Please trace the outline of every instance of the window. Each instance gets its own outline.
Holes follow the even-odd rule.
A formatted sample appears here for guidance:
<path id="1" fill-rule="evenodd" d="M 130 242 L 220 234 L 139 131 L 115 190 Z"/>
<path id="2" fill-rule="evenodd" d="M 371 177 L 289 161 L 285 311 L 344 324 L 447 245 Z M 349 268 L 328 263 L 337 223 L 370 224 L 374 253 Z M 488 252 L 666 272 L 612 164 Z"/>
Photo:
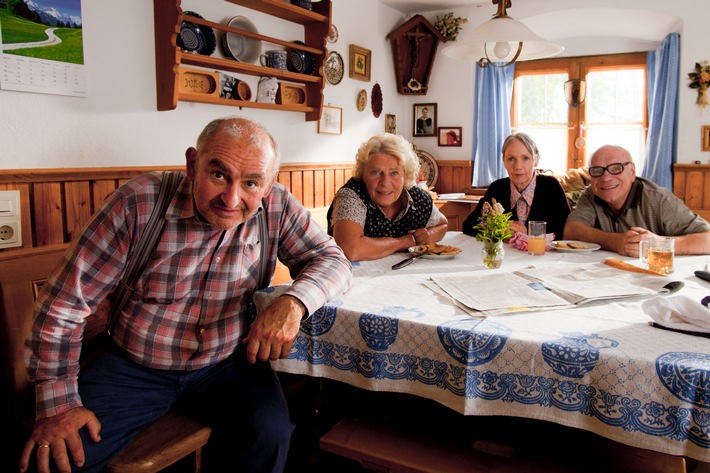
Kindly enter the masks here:
<path id="1" fill-rule="evenodd" d="M 604 144 L 617 144 L 629 150 L 634 158 L 639 176 L 643 170 L 647 124 L 647 91 L 646 53 L 597 56 L 551 59 L 516 63 L 512 116 L 512 127 L 514 132 L 527 132 L 538 145 L 541 158 L 539 168 L 561 174 L 569 169 L 587 165 L 588 159 L 594 151 Z M 564 97 L 564 84 L 568 79 L 586 79 L 586 101 L 576 109 L 568 105 Z"/>

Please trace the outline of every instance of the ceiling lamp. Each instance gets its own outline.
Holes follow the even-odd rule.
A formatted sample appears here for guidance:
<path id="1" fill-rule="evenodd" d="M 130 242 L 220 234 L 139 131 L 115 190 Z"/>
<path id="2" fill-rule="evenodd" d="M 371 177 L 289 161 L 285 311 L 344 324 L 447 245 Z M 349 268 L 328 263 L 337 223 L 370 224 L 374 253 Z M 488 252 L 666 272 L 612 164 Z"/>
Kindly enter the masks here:
<path id="1" fill-rule="evenodd" d="M 445 46 L 441 51 L 446 55 L 455 59 L 477 60 L 479 67 L 486 67 L 490 65 L 497 67 L 507 66 L 518 60 L 525 60 L 538 59 L 553 56 L 563 51 L 563 47 L 549 42 L 535 34 L 525 25 L 507 15 L 506 9 L 511 7 L 511 0 L 492 0 L 493 4 L 498 4 L 498 10 L 492 19 L 481 25 L 472 32 L 457 41 Z M 504 64 L 496 64 L 494 62 L 504 62 Z"/>

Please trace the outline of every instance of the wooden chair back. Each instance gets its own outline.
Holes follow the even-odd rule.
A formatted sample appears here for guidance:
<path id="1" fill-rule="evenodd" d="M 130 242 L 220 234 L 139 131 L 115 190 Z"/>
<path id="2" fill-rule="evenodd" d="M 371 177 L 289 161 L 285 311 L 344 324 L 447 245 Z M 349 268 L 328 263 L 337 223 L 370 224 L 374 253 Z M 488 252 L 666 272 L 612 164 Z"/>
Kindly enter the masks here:
<path id="1" fill-rule="evenodd" d="M 10 449 L 6 454 L 0 453 L 3 462 L 1 471 L 13 471 L 17 469 L 21 450 L 31 431 L 34 414 L 34 390 L 26 375 L 23 353 L 24 342 L 30 332 L 32 320 L 32 312 L 37 292 L 52 269 L 58 264 L 68 245 L 57 245 L 0 253 L 0 365 L 2 369 L 2 387 L 0 401 L 4 407 L 0 412 L 0 425 L 7 426 L 5 433 L 12 433 Z M 162 417 L 154 424 L 144 429 L 134 441 L 108 465 L 106 471 L 110 473 L 156 473 L 171 465 L 179 465 L 183 471 L 199 472 L 201 468 L 201 449 L 207 443 L 212 429 L 191 418 L 171 412 Z"/>

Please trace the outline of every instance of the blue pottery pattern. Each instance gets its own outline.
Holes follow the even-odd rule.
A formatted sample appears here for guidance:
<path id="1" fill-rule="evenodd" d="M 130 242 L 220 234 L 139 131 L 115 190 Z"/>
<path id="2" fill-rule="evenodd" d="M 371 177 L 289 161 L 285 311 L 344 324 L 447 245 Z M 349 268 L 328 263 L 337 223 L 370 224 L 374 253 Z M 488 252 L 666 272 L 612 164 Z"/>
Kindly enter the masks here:
<path id="1" fill-rule="evenodd" d="M 618 342 L 614 340 L 594 334 L 586 335 L 578 333 L 563 334 L 563 338 L 543 343 L 541 349 L 544 359 L 554 372 L 563 376 L 574 378 L 581 378 L 595 367 L 599 358 L 599 348 L 612 348 L 618 346 Z"/>
<path id="2" fill-rule="evenodd" d="M 439 339 L 447 353 L 461 363 L 470 366 L 475 366 L 483 364 L 495 358 L 503 348 L 512 331 L 508 327 L 486 320 L 458 320 L 445 323 L 437 327 Z"/>
<path id="3" fill-rule="evenodd" d="M 415 309 L 394 306 L 385 308 L 380 314 L 363 313 L 359 320 L 359 328 L 363 339 L 369 348 L 379 351 L 385 350 L 396 341 L 399 325 L 397 315 L 404 312 L 414 312 L 418 314 L 423 314 Z"/>
<path id="4" fill-rule="evenodd" d="M 460 362 L 444 363 L 425 357 L 393 352 L 382 353 L 362 350 L 349 344 L 335 343 L 298 335 L 287 358 L 306 364 L 326 366 L 344 372 L 353 373 L 370 379 L 405 380 L 436 388 L 467 399 L 493 400 L 522 405 L 533 405 L 570 412 L 575 412 L 596 420 L 614 429 L 620 429 L 626 432 L 636 432 L 680 442 L 689 441 L 701 448 L 710 449 L 710 413 L 698 408 L 682 408 L 657 402 L 643 403 L 633 397 L 611 394 L 570 379 L 561 379 L 543 376 L 493 371 L 462 366 Z M 470 331 L 478 321 L 458 321 Z M 693 354 L 700 359 L 709 355 Z M 450 330 L 442 327 L 441 333 Z"/>
<path id="5" fill-rule="evenodd" d="M 365 313 L 360 317 L 359 324 L 360 332 L 368 347 L 374 350 L 381 351 L 386 350 L 390 345 L 396 341 L 398 330 L 398 320 L 373 314 Z"/>
<path id="6" fill-rule="evenodd" d="M 317 310 L 306 320 L 301 323 L 300 330 L 313 336 L 319 336 L 329 332 L 335 322 L 337 313 L 337 308 L 343 304 L 343 301 L 336 298 Z"/>
<path id="7" fill-rule="evenodd" d="M 656 361 L 656 370 L 662 383 L 672 394 L 681 399 L 703 408 L 710 408 L 710 380 L 705 374 L 710 368 L 710 354 L 704 353 L 680 352 L 669 352 L 658 357 Z"/>

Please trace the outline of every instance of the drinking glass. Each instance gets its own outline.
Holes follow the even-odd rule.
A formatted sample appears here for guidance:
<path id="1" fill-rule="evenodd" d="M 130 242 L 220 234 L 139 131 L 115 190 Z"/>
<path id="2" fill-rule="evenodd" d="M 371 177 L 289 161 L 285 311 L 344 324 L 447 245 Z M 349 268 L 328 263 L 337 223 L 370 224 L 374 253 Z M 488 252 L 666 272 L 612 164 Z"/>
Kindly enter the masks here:
<path id="1" fill-rule="evenodd" d="M 674 239 L 667 237 L 654 237 L 652 236 L 639 242 L 639 257 L 641 261 L 649 270 L 663 274 L 671 274 L 674 270 Z"/>
<path id="2" fill-rule="evenodd" d="M 545 254 L 546 242 L 546 221 L 530 221 L 528 224 L 528 255 L 541 256 Z"/>

